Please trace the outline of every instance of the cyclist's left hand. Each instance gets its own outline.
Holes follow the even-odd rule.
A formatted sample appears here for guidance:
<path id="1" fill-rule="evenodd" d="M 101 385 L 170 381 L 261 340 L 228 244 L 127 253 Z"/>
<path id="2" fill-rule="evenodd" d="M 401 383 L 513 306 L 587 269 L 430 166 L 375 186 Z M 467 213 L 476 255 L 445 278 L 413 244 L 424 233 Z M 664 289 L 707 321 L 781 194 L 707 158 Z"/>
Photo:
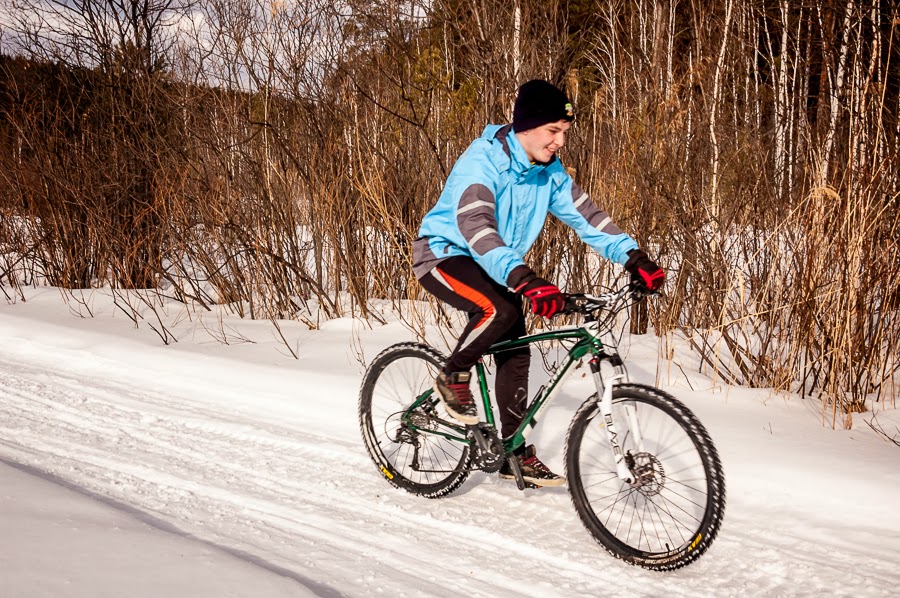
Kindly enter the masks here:
<path id="1" fill-rule="evenodd" d="M 560 289 L 554 284 L 542 278 L 535 277 L 522 288 L 521 293 L 530 300 L 533 313 L 549 319 L 565 307 L 565 298 Z"/>
<path id="2" fill-rule="evenodd" d="M 624 268 L 631 274 L 633 282 L 645 288 L 652 293 L 661 290 L 665 282 L 665 272 L 640 249 L 635 249 L 628 252 L 629 260 L 625 263 Z"/>
<path id="3" fill-rule="evenodd" d="M 510 274 L 507 282 L 510 288 L 530 300 L 533 313 L 548 318 L 563 310 L 566 302 L 565 297 L 556 285 L 542 278 L 538 277 L 532 269 L 525 265 L 518 265 Z"/>

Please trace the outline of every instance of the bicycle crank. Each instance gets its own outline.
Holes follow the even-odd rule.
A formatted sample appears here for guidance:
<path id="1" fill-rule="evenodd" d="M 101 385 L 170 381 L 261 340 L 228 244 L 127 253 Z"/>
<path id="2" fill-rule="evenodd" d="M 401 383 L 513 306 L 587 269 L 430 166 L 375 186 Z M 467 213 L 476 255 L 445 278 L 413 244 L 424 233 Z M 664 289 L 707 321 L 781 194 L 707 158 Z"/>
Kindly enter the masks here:
<path id="1" fill-rule="evenodd" d="M 473 450 L 472 467 L 488 473 L 495 473 L 501 468 L 505 460 L 505 456 L 501 440 L 492 426 L 484 423 L 467 426 L 467 437 L 471 442 L 471 446 Z"/>

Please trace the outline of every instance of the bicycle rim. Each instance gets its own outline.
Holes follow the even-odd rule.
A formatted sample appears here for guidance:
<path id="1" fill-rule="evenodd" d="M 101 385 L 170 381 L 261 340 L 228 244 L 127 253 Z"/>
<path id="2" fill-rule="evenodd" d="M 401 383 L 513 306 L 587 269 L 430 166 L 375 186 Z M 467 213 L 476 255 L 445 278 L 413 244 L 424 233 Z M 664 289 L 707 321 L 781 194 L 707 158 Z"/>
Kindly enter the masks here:
<path id="1" fill-rule="evenodd" d="M 468 475 L 470 455 L 468 444 L 446 438 L 435 432 L 461 436 L 465 434 L 447 425 L 450 419 L 440 402 L 428 400 L 412 412 L 412 428 L 403 418 L 404 414 L 417 398 L 430 389 L 444 359 L 439 353 L 424 345 L 406 343 L 389 348 L 373 360 L 364 380 L 360 398 L 360 419 L 363 436 L 370 455 L 386 479 L 394 485 L 414 493 L 432 497 L 443 496 L 459 487 Z"/>
<path id="2" fill-rule="evenodd" d="M 616 388 L 613 404 L 613 418 L 620 445 L 636 481 L 628 484 L 618 477 L 605 426 L 594 403 L 581 409 L 573 422 L 567 458 L 572 498 L 585 526 L 612 554 L 634 564 L 653 569 L 670 569 L 684 566 L 699 557 L 708 547 L 718 531 L 724 509 L 724 479 L 718 457 L 707 432 L 692 413 L 675 399 L 656 389 L 634 385 Z"/>

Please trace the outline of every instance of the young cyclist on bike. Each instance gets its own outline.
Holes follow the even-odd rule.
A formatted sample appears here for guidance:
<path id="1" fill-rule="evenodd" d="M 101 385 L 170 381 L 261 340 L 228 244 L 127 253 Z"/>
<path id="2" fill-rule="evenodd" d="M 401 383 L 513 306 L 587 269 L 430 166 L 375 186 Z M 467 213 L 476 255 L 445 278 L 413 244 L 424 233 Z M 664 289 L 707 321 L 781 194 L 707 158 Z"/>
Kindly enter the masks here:
<path id="1" fill-rule="evenodd" d="M 549 212 L 576 231 L 580 238 L 605 258 L 623 265 L 636 281 L 654 292 L 662 287 L 666 275 L 569 176 L 556 155 L 574 118 L 572 106 L 563 91 L 544 80 L 532 80 L 519 87 L 511 125 L 488 125 L 457 161 L 435 206 L 424 218 L 414 245 L 414 271 L 423 287 L 443 302 L 468 313 L 470 318 L 434 387 L 450 415 L 464 424 L 478 424 L 478 412 L 470 387 L 471 369 L 491 344 L 526 334 L 521 296 L 529 300 L 533 312 L 548 319 L 564 307 L 565 299 L 558 286 L 538 276 L 522 259 L 540 233 Z M 513 434 L 523 418 L 528 394 L 529 348 L 525 347 L 496 354 L 496 392 L 503 438 Z M 516 451 L 525 481 L 540 486 L 564 485 L 566 479 L 550 471 L 536 456 L 533 444 Z M 499 476 L 512 479 L 512 468 L 506 463 Z"/>

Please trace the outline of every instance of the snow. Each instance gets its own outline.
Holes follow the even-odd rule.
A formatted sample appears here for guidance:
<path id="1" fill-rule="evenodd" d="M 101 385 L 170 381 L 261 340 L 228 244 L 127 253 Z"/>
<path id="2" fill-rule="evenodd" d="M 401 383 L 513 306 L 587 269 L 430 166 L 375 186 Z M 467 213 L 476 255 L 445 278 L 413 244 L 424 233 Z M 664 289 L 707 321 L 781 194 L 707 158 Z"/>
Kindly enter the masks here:
<path id="1" fill-rule="evenodd" d="M 98 597 L 187 595 L 210 598 L 248 596 L 315 596 L 319 584 L 279 571 L 252 557 L 190 536 L 171 525 L 101 496 L 91 495 L 61 479 L 33 469 L 0 462 L 0 526 L 7 541 L 0 545 L 0 563 L 5 579 L 0 585 L 4 596 L 64 596 L 79 592 Z"/>
<path id="2" fill-rule="evenodd" d="M 190 312 L 174 303 L 165 306 L 163 318 L 178 341 L 165 346 L 145 322 L 137 329 L 104 291 L 85 292 L 94 318 L 85 317 L 86 307 L 62 302 L 58 290 L 26 289 L 26 299 L 0 306 L 0 596 L 443 596 L 746 596 L 893 596 L 900 577 L 895 561 L 900 551 L 898 448 L 864 424 L 874 413 L 856 414 L 851 430 L 833 430 L 824 425 L 820 403 L 765 390 L 728 387 L 658 360 L 659 346 L 654 336 L 625 337 L 622 348 L 634 380 L 660 385 L 686 403 L 707 426 L 725 464 L 728 499 L 723 528 L 709 552 L 693 565 L 673 573 L 651 573 L 614 560 L 584 531 L 564 488 L 518 491 L 514 484 L 477 472 L 456 493 L 440 500 L 421 499 L 389 486 L 368 458 L 359 435 L 356 408 L 363 363 L 391 344 L 413 338 L 396 319 L 383 326 L 352 319 L 331 320 L 315 331 L 295 322 L 278 322 L 299 359 L 294 359 L 268 322 L 243 321 L 221 313 Z M 531 439 L 548 465 L 562 471 L 564 435 L 573 413 L 591 391 L 589 379 L 571 378 Z M 879 421 L 887 432 L 897 431 L 900 419 L 895 409 L 875 405 Z M 225 329 L 228 345 L 214 340 Z"/>

